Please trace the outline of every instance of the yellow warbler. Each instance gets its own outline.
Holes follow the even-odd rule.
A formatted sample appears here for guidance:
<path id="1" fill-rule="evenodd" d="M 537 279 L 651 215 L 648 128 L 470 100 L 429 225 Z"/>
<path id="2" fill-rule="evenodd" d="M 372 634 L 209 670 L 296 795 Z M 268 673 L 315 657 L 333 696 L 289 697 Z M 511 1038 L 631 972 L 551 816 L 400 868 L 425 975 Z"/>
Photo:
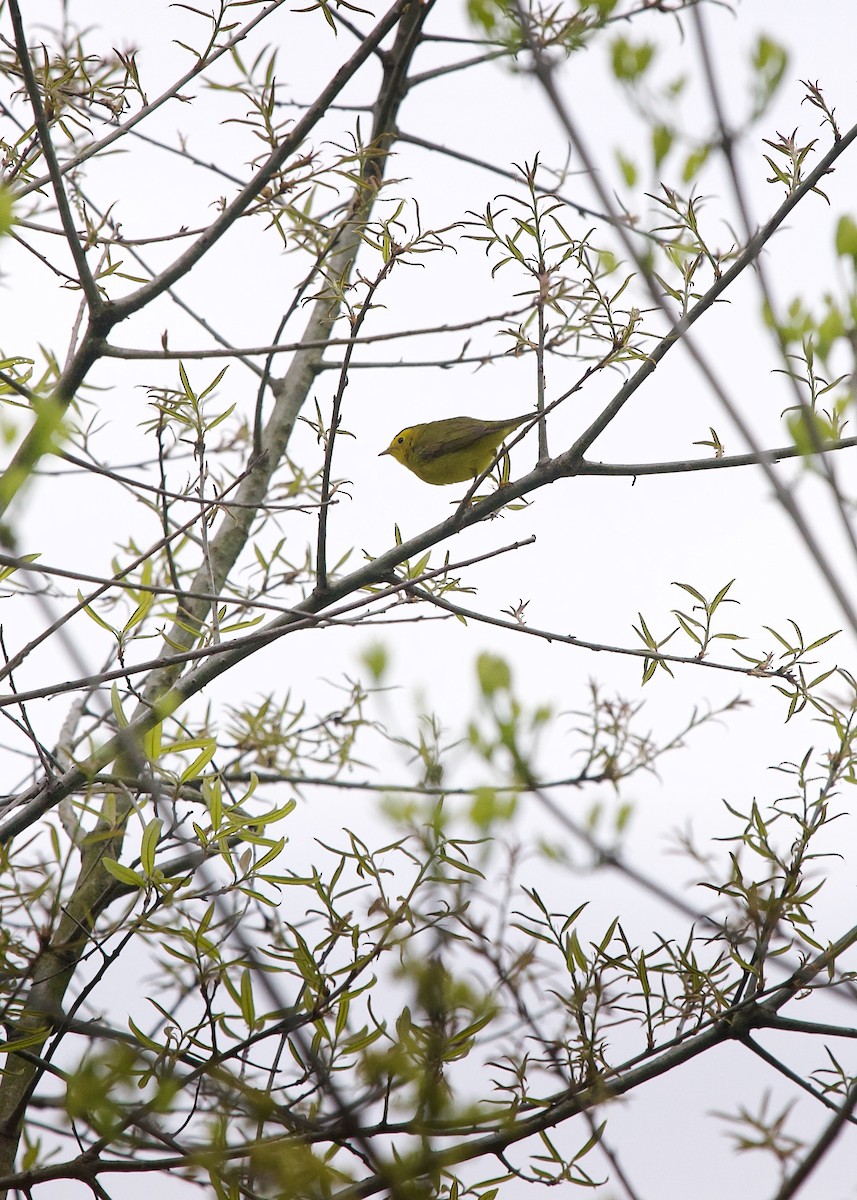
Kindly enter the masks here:
<path id="1" fill-rule="evenodd" d="M 496 457 L 499 446 L 508 435 L 535 414 L 527 414 L 504 420 L 489 421 L 463 416 L 428 422 L 403 429 L 393 439 L 389 446 L 379 456 L 390 455 L 425 482 L 434 485 L 443 485 L 461 482 L 473 478 L 487 470 Z"/>

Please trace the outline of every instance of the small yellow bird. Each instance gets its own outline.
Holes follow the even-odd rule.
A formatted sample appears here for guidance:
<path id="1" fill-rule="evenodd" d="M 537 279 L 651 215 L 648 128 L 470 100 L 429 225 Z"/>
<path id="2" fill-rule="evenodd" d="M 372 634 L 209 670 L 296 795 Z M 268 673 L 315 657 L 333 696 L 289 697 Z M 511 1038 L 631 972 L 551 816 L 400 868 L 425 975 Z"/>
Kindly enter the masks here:
<path id="1" fill-rule="evenodd" d="M 533 418 L 534 413 L 503 420 L 489 421 L 463 416 L 424 423 L 403 429 L 393 439 L 389 446 L 379 456 L 390 455 L 425 482 L 434 485 L 446 485 L 474 478 L 489 468 L 505 438 L 521 424 Z"/>

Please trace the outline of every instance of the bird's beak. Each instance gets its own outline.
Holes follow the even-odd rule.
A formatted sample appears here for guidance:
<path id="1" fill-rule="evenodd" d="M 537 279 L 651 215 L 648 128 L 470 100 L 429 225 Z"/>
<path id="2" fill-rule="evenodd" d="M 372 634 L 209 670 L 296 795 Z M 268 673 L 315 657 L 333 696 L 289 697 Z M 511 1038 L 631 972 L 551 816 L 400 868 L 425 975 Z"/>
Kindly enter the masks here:
<path id="1" fill-rule="evenodd" d="M 391 452 L 389 448 L 388 448 L 378 454 L 378 457 L 381 457 L 387 455 Z"/>

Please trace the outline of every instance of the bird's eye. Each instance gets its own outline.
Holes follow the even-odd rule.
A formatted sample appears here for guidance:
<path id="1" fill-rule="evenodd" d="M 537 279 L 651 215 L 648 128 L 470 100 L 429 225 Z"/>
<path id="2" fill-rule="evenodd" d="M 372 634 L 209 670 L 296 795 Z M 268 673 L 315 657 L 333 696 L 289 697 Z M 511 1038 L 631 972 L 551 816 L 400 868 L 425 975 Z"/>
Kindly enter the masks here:
<path id="1" fill-rule="evenodd" d="M 404 444 L 404 437 L 399 437 L 396 442 L 400 445 Z"/>

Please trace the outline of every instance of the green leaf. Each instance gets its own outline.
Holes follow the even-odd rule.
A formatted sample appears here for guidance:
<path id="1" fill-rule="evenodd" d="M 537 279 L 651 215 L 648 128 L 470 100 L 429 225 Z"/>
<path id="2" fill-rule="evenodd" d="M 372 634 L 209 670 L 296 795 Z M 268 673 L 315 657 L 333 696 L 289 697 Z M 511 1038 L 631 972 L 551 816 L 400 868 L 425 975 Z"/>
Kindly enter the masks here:
<path id="1" fill-rule="evenodd" d="M 819 446 L 832 439 L 833 431 L 829 422 L 819 414 L 806 410 L 791 413 L 787 420 L 787 427 L 797 450 L 804 458 L 817 453 Z"/>
<path id="2" fill-rule="evenodd" d="M 160 836 L 163 823 L 160 818 L 155 818 L 145 826 L 141 844 L 141 864 L 147 878 L 153 876 L 155 853 Z"/>
<path id="3" fill-rule="evenodd" d="M 713 613 L 726 597 L 728 592 L 736 580 L 734 578 L 721 588 L 709 605 L 709 612 Z"/>
<path id="4" fill-rule="evenodd" d="M 0 1041 L 0 1049 L 5 1055 L 38 1045 L 43 1043 L 47 1032 L 48 1027 L 47 1018 L 44 1018 L 44 1025 L 34 1031 L 8 1041 Z"/>
<path id="5" fill-rule="evenodd" d="M 579 8 L 581 12 L 591 9 L 595 9 L 600 19 L 605 20 L 614 10 L 619 0 L 579 0 Z M 485 1192 L 480 1200 L 489 1200 L 489 1194 Z M 490 1194 L 491 1198 L 496 1193 L 496 1189 Z"/>
<path id="6" fill-rule="evenodd" d="M 682 171 L 682 178 L 685 183 L 691 182 L 697 175 L 708 158 L 711 148 L 709 144 L 705 144 L 692 151 L 686 158 Z"/>
<path id="7" fill-rule="evenodd" d="M 385 647 L 378 642 L 364 651 L 362 655 L 362 661 L 369 671 L 375 681 L 379 682 L 386 671 L 388 663 L 388 655 Z"/>
<path id="8" fill-rule="evenodd" d="M 249 1028 L 253 1028 L 255 1024 L 255 1008 L 252 987 L 252 978 L 249 971 L 245 968 L 242 973 L 240 987 L 239 1002 L 242 1016 L 246 1024 Z"/>
<path id="9" fill-rule="evenodd" d="M 614 75 L 621 82 L 636 82 L 642 77 L 652 63 L 655 53 L 655 47 L 652 43 L 642 42 L 635 45 L 624 38 L 617 38 L 611 46 L 611 63 Z"/>
<path id="10" fill-rule="evenodd" d="M 517 797 L 512 793 L 498 796 L 497 790 L 488 786 L 475 789 L 470 810 L 470 818 L 481 830 L 486 830 L 498 821 L 510 821 L 515 813 L 517 805 Z"/>
<path id="11" fill-rule="evenodd" d="M 478 26 L 488 35 L 494 32 L 498 23 L 498 17 L 502 11 L 500 4 L 495 0 L 467 0 L 466 8 L 468 17 L 472 23 Z"/>
<path id="12" fill-rule="evenodd" d="M 655 168 L 658 169 L 668 154 L 672 146 L 674 140 L 672 131 L 666 126 L 662 125 L 657 125 L 652 132 L 652 138 L 654 162 Z"/>
<path id="13" fill-rule="evenodd" d="M 82 592 L 78 589 L 77 594 L 78 601 L 82 606 L 83 610 L 94 622 L 113 635 L 118 637 L 117 630 L 111 625 L 97 614 L 89 605 L 84 602 L 84 598 Z"/>
<path id="14" fill-rule="evenodd" d="M 752 52 L 751 64 L 756 77 L 756 95 L 757 112 L 765 106 L 781 83 L 788 64 L 788 53 L 782 46 L 764 35 L 760 35 Z"/>
<path id="15" fill-rule="evenodd" d="M 142 1046 L 146 1048 L 156 1055 L 160 1055 L 163 1051 L 164 1047 L 163 1042 L 156 1041 L 143 1032 L 129 1016 L 128 1023 L 129 1027 L 134 1035 Z"/>
<path id="16" fill-rule="evenodd" d="M 254 873 L 259 871 L 270 862 L 277 858 L 286 844 L 285 839 L 282 838 L 277 841 L 259 861 L 253 867 Z"/>
<path id="17" fill-rule="evenodd" d="M 111 706 L 118 728 L 123 729 L 127 727 L 129 723 L 122 709 L 120 695 L 115 682 L 111 688 Z"/>
<path id="18" fill-rule="evenodd" d="M 201 392 L 198 398 L 200 401 L 207 397 L 219 384 L 228 370 L 228 366 L 222 369 L 215 377 L 213 381 Z M 226 414 L 222 414 L 215 419 L 215 424 L 217 423 L 230 413 L 235 406 L 233 405 L 227 410 Z"/>
<path id="19" fill-rule="evenodd" d="M 8 578 L 18 570 L 20 565 L 33 562 L 41 557 L 40 552 L 21 556 L 20 557 L 17 564 L 5 566 L 0 571 L 0 582 Z"/>
<path id="20" fill-rule="evenodd" d="M 142 875 L 110 858 L 105 857 L 101 860 L 105 870 L 120 882 L 141 888 L 146 887 L 146 881 Z"/>
<path id="21" fill-rule="evenodd" d="M 418 579 L 424 572 L 431 558 L 431 550 L 420 558 L 416 564 L 408 569 L 408 579 Z"/>
<path id="22" fill-rule="evenodd" d="M 143 750 L 148 760 L 153 763 L 157 762 L 161 755 L 162 743 L 163 724 L 159 722 L 143 735 L 142 744 Z"/>
<path id="23" fill-rule="evenodd" d="M 127 635 L 136 626 L 142 623 L 150 610 L 154 601 L 154 594 L 151 592 L 144 592 L 134 612 L 128 620 L 122 630 L 123 635 Z"/>
<path id="24" fill-rule="evenodd" d="M 634 162 L 625 156 L 621 151 L 617 150 L 616 155 L 617 161 L 624 180 L 627 186 L 631 187 L 635 186 L 638 176 L 638 170 Z"/>
<path id="25" fill-rule="evenodd" d="M 498 691 L 508 691 L 511 685 L 511 674 L 509 666 L 505 660 L 497 656 L 487 653 L 482 653 L 477 660 L 477 675 L 480 688 L 484 696 L 488 697 L 492 696 Z"/>
<path id="26" fill-rule="evenodd" d="M 837 226 L 835 244 L 837 254 L 841 257 L 850 257 L 857 265 L 857 223 L 849 214 L 840 218 Z"/>
<path id="27" fill-rule="evenodd" d="M 174 744 L 171 748 L 173 752 L 177 752 L 200 747 L 200 752 L 197 756 L 182 773 L 179 778 L 179 783 L 184 784 L 197 777 L 214 756 L 217 749 L 216 741 L 211 738 L 200 738 Z"/>
<path id="28" fill-rule="evenodd" d="M 268 824 L 277 822 L 290 814 L 296 807 L 297 803 L 294 799 L 290 799 L 284 804 L 276 809 L 264 814 L 255 814 L 251 817 L 245 819 L 244 823 L 249 824 L 258 829 L 262 829 Z M 246 795 L 243 800 L 247 799 Z"/>
<path id="29" fill-rule="evenodd" d="M 684 590 L 700 603 L 701 605 L 705 606 L 705 599 L 701 592 L 700 592 L 691 585 L 677 581 L 673 581 L 674 585 Z"/>
<path id="30" fill-rule="evenodd" d="M 588 969 L 588 963 L 579 941 L 576 931 L 574 929 L 566 941 L 566 948 L 565 952 L 567 962 L 570 967 L 576 966 L 585 973 Z"/>
<path id="31" fill-rule="evenodd" d="M 817 345 L 819 355 L 823 358 L 827 358 L 835 341 L 844 337 L 846 333 L 844 316 L 839 308 L 832 299 L 827 297 L 828 310 L 825 316 L 819 321 L 817 329 Z M 857 244 L 855 244 L 854 257 L 857 264 Z"/>
<path id="32" fill-rule="evenodd" d="M 6 187 L 0 186 L 0 237 L 9 233 L 14 223 L 13 210 L 13 193 Z"/>

